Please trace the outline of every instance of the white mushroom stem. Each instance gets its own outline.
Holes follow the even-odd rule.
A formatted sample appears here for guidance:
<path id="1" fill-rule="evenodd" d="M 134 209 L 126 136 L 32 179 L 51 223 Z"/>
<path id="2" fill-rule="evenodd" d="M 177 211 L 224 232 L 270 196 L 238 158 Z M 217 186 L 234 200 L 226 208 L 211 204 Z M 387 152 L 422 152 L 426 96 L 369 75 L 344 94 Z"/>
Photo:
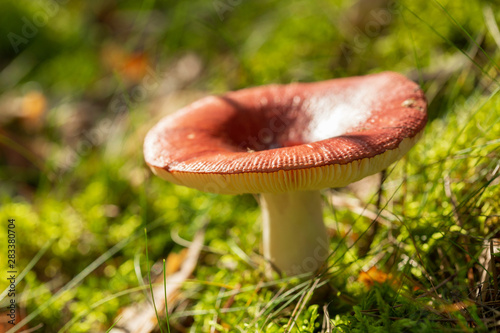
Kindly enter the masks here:
<path id="1" fill-rule="evenodd" d="M 317 270 L 325 261 L 330 253 L 329 246 L 329 240 L 322 216 L 322 199 L 319 191 L 302 191 L 276 194 L 266 193 L 261 194 L 261 205 L 263 217 L 263 250 L 264 256 L 283 272 L 290 276 Z"/>

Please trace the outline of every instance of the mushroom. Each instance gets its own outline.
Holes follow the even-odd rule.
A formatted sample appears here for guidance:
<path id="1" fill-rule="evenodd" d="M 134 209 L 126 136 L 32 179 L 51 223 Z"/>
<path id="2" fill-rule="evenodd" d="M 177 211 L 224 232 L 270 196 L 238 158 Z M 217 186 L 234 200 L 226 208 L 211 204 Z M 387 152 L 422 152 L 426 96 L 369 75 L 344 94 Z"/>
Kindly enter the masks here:
<path id="1" fill-rule="evenodd" d="M 145 160 L 155 174 L 171 182 L 208 192 L 226 194 L 259 193 L 262 212 L 263 232 L 263 255 L 277 268 L 289 276 L 317 270 L 329 255 L 329 241 L 323 219 L 321 189 L 344 186 L 385 169 L 392 163 L 401 158 L 420 138 L 427 121 L 425 96 L 417 84 L 394 72 L 385 72 L 364 76 L 336 79 L 313 83 L 294 83 L 286 85 L 271 85 L 245 89 L 218 96 L 206 97 L 161 120 L 146 136 L 144 146 Z"/>

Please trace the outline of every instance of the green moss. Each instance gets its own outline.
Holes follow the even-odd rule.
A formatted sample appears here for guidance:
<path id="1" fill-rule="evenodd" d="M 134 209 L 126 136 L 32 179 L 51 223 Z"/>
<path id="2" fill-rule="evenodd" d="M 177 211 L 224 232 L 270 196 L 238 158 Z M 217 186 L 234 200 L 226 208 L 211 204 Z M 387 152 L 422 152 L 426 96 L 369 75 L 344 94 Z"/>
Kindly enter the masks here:
<path id="1" fill-rule="evenodd" d="M 2 106 L 13 106 L 30 89 L 40 89 L 49 102 L 41 130 L 27 130 L 19 120 L 0 117 L 0 220 L 16 218 L 17 266 L 21 272 L 42 249 L 46 250 L 18 285 L 19 305 L 29 314 L 41 310 L 28 326 L 43 324 L 39 332 L 56 332 L 74 318 L 79 318 L 68 328 L 68 332 L 103 332 L 113 325 L 123 308 L 145 300 L 136 271 L 146 272 L 144 231 L 147 227 L 150 265 L 183 248 L 172 236 L 172 232 L 189 242 L 200 228 L 206 227 L 204 246 L 192 277 L 181 286 L 182 307 L 173 308 L 172 320 L 195 332 L 207 332 L 214 328 L 222 332 L 285 332 L 293 321 L 293 332 L 320 332 L 330 317 L 330 326 L 342 332 L 392 332 L 487 331 L 487 311 L 478 305 L 467 304 L 467 313 L 450 310 L 449 305 L 476 297 L 468 277 L 472 268 L 477 285 L 483 269 L 478 263 L 489 239 L 498 238 L 500 101 L 496 81 L 500 51 L 484 20 L 483 9 L 490 5 L 499 23 L 498 5 L 479 1 L 456 1 L 440 2 L 411 1 L 396 2 L 397 6 L 365 11 L 368 21 L 355 28 L 349 25 L 351 1 L 238 2 L 220 0 L 229 9 L 220 16 L 215 2 L 193 1 L 138 4 L 132 1 L 97 3 L 70 1 L 16 53 L 7 39 L 0 41 L 0 85 Z M 269 280 L 265 276 L 266 264 L 259 254 L 260 212 L 252 195 L 231 196 L 215 195 L 173 185 L 151 175 L 141 157 L 144 133 L 156 122 L 163 107 L 156 94 L 170 93 L 167 107 L 186 105 L 191 99 L 175 101 L 178 90 L 216 93 L 260 84 L 323 80 L 338 76 L 358 75 L 394 69 L 420 81 L 429 100 L 429 121 L 423 137 L 404 159 L 389 169 L 382 200 L 384 219 L 366 257 L 359 258 L 358 247 L 372 221 L 344 207 L 325 208 L 325 219 L 332 232 L 330 268 L 313 290 L 314 280 L 284 279 Z M 148 66 L 164 84 L 161 89 L 145 89 L 139 97 L 135 86 L 105 64 L 103 50 L 111 44 L 125 55 L 146 54 Z M 40 2 L 4 0 L 0 6 L 8 14 L 0 25 L 0 34 L 21 33 L 23 17 L 33 17 L 44 4 Z M 179 80 L 176 61 L 188 53 L 195 53 L 201 64 L 201 74 L 192 81 Z M 42 171 L 20 157 L 13 157 L 16 149 L 4 144 L 3 135 L 17 139 L 23 146 L 41 156 L 47 169 Z M 374 266 L 394 279 L 367 288 L 358 275 Z M 391 17 L 370 36 L 367 25 L 382 10 Z M 90 272 L 89 265 L 115 246 L 128 241 L 108 259 Z M 109 103 L 122 97 L 126 112 L 117 114 Z M 58 295 L 77 274 L 86 274 L 84 279 Z M 376 198 L 361 203 L 374 213 Z M 0 239 L 7 239 L 7 228 L 0 228 Z M 7 288 L 7 281 L 0 278 L 0 290 Z M 0 254 L 0 266 L 5 267 L 7 259 Z M 425 293 L 441 283 L 437 293 Z"/>

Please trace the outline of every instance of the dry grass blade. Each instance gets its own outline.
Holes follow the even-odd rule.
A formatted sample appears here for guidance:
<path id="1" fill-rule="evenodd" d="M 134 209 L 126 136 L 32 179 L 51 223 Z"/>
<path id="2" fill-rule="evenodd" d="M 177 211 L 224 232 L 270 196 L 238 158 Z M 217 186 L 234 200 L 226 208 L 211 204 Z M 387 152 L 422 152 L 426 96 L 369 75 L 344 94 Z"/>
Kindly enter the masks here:
<path id="1" fill-rule="evenodd" d="M 332 331 L 332 322 L 331 324 L 328 308 L 328 304 L 325 304 L 323 307 L 324 316 L 323 318 L 322 331 L 320 332 L 325 333 L 331 333 Z"/>
<path id="2" fill-rule="evenodd" d="M 476 294 L 477 299 L 483 303 L 491 301 L 496 301 L 498 298 L 498 281 L 499 275 L 496 266 L 498 258 L 495 254 L 500 252 L 500 239 L 485 240 L 483 250 L 478 259 L 478 260 L 482 267 L 486 268 L 481 273 Z M 493 278 L 493 285 L 490 281 L 490 278 Z"/>
<path id="3" fill-rule="evenodd" d="M 377 220 L 377 222 L 389 227 L 392 225 L 390 221 L 390 216 L 386 215 L 385 217 L 380 214 L 376 213 L 377 209 L 375 205 L 369 204 L 363 204 L 359 199 L 348 197 L 347 195 L 336 193 L 332 193 L 328 198 L 332 206 L 337 207 L 344 207 L 348 209 L 354 213 L 358 215 L 363 216 L 371 220 Z"/>
<path id="4" fill-rule="evenodd" d="M 319 282 L 320 282 L 320 279 L 316 279 L 309 290 L 302 295 L 301 298 L 297 304 L 287 325 L 287 330 L 284 332 L 291 332 L 297 320 L 304 308 L 306 304 L 310 299 Z"/>
<path id="5" fill-rule="evenodd" d="M 495 20 L 494 13 L 490 6 L 486 6 L 488 7 L 485 7 L 483 13 L 485 18 L 485 22 L 488 29 L 490 33 L 494 39 L 496 44 L 500 47 L 500 33 L 499 28 Z"/>
<path id="6" fill-rule="evenodd" d="M 205 229 L 200 229 L 195 236 L 188 251 L 185 259 L 179 271 L 168 276 L 166 287 L 162 284 L 153 285 L 153 293 L 157 306 L 158 313 L 163 313 L 166 301 L 171 304 L 177 294 L 178 290 L 181 285 L 192 273 L 196 266 L 201 249 L 202 250 L 205 233 Z M 124 333 L 128 332 L 141 333 L 150 333 L 155 329 L 157 322 L 154 308 L 146 301 L 138 304 L 134 304 L 124 309 L 120 315 L 122 318 L 117 326 L 110 331 L 112 333 Z M 167 300 L 165 298 L 165 288 L 166 288 Z M 174 308 L 170 306 L 169 309 Z"/>

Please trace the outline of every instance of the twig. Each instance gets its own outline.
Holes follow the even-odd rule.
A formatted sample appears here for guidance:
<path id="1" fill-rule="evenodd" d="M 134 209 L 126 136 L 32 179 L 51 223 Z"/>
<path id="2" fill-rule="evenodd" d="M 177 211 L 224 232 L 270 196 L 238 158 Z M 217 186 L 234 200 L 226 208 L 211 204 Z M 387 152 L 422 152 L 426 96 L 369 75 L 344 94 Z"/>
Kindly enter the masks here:
<path id="1" fill-rule="evenodd" d="M 444 280 L 434 287 L 433 287 L 424 293 L 418 296 L 417 299 L 420 298 L 428 296 L 435 292 L 441 287 L 448 282 L 453 280 L 457 275 L 459 273 L 454 273 L 454 274 L 450 276 L 446 279 Z"/>
<path id="2" fill-rule="evenodd" d="M 234 303 L 236 294 L 234 294 L 229 297 L 229 299 L 222 305 L 221 309 L 227 309 L 231 308 Z M 222 322 L 221 318 L 216 318 L 218 319 L 214 322 L 217 322 L 217 324 L 221 324 Z M 239 284 L 236 288 L 236 290 L 239 290 L 241 287 Z M 215 330 L 215 333 L 221 333 L 219 330 Z M 214 326 L 213 326 L 214 328 L 216 327 Z"/>

